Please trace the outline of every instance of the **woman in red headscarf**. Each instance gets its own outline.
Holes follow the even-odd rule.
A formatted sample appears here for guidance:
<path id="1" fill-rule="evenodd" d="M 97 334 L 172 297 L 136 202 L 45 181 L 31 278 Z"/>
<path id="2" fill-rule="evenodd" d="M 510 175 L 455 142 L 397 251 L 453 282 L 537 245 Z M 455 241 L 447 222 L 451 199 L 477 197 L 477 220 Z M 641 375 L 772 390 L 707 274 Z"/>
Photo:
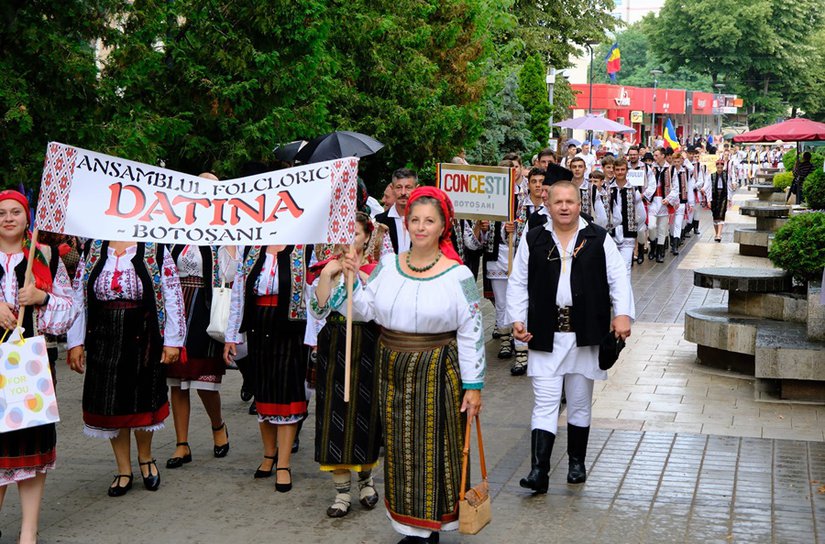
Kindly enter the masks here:
<path id="1" fill-rule="evenodd" d="M 0 305 L 0 328 L 4 334 L 20 325 L 24 328 L 24 336 L 33 336 L 36 327 L 37 332 L 57 335 L 65 333 L 75 317 L 70 280 L 57 252 L 41 246 L 36 248 L 32 270 L 35 281 L 26 284 L 25 276 L 31 245 L 27 235 L 29 204 L 25 197 L 17 191 L 8 190 L 0 192 L 0 289 L 4 298 Z M 56 456 L 56 432 L 54 423 L 0 434 L 0 509 L 9 483 L 17 483 L 20 496 L 22 515 L 20 542 L 35 542 L 47 470 L 54 468 Z M 18 323 L 20 306 L 29 306 L 22 324 Z"/>
<path id="2" fill-rule="evenodd" d="M 406 206 L 405 220 L 411 240 L 411 249 L 398 255 L 386 255 L 368 278 L 360 269 L 361 264 L 350 254 L 344 261 L 344 268 L 359 275 L 353 298 L 354 310 L 366 321 L 373 320 L 382 327 L 377 356 L 380 381 L 380 407 L 385 439 L 385 495 L 387 509 L 394 529 L 405 536 L 401 542 L 438 542 L 440 531 L 458 529 L 458 498 L 464 423 L 480 410 L 485 371 L 485 359 L 480 297 L 473 274 L 462 263 L 449 239 L 453 215 L 452 203 L 442 191 L 433 187 L 420 187 L 413 191 Z M 318 303 L 341 307 L 346 297 L 342 283 L 326 299 L 319 295 Z"/>

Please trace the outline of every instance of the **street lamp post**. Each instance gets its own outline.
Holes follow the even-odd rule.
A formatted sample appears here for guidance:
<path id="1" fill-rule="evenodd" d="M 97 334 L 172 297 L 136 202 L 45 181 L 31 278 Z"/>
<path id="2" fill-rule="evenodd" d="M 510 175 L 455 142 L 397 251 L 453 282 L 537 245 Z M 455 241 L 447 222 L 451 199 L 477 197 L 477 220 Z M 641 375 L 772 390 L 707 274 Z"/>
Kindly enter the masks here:
<path id="1" fill-rule="evenodd" d="M 592 42 L 588 41 L 585 44 L 588 49 L 590 54 L 589 75 L 589 97 L 588 114 L 592 114 L 593 94 L 593 47 L 597 42 Z M 591 129 L 588 133 L 588 140 L 590 143 L 591 151 L 593 147 L 593 133 Z"/>
<path id="2" fill-rule="evenodd" d="M 548 145 L 553 136 L 553 116 L 554 94 L 554 90 L 556 75 L 556 70 L 552 67 L 548 67 L 546 79 L 550 109 L 549 124 L 549 128 Z"/>
<path id="3" fill-rule="evenodd" d="M 655 144 L 655 137 L 656 127 L 655 123 L 656 113 L 657 88 L 658 80 L 658 76 L 663 73 L 662 70 L 654 69 L 649 72 L 653 77 L 653 99 L 652 118 L 651 135 L 649 138 L 649 144 Z"/>
<path id="4" fill-rule="evenodd" d="M 721 92 L 725 85 L 721 83 L 717 83 L 713 85 L 717 90 L 717 101 L 718 113 L 717 134 L 721 136 L 721 129 L 723 113 L 722 112 L 722 96 Z"/>

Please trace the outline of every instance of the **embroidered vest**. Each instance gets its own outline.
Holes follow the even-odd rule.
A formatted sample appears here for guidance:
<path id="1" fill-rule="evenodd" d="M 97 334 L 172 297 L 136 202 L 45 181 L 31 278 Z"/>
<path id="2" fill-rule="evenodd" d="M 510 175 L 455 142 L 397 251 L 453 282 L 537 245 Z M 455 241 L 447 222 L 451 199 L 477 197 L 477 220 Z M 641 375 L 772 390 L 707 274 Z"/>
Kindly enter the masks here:
<path id="1" fill-rule="evenodd" d="M 137 243 L 137 252 L 132 261 L 135 266 L 136 273 L 143 285 L 143 295 L 144 301 L 150 301 L 154 305 L 159 335 L 163 338 L 165 328 L 166 314 L 161 282 L 161 270 L 164 257 L 164 246 L 151 242 Z M 93 291 L 94 281 L 101 271 L 100 264 L 105 261 L 104 252 L 108 250 L 109 241 L 94 240 L 89 242 L 85 251 L 86 262 L 81 278 L 84 301 L 84 307 L 89 308 L 89 300 L 96 300 Z M 137 266 L 137 260 L 142 261 L 143 267 Z"/>
<path id="2" fill-rule="evenodd" d="M 279 308 L 285 308 L 285 316 L 292 321 L 301 321 L 306 320 L 306 308 L 304 300 L 304 290 L 307 266 L 307 262 L 313 251 L 313 246 L 295 245 L 289 253 L 282 251 L 277 254 L 279 291 Z M 252 246 L 245 255 L 242 266 L 242 273 L 246 281 L 246 290 L 245 295 L 247 303 L 244 308 L 250 309 L 249 302 L 254 289 L 254 282 L 264 263 L 266 246 Z M 288 305 L 280 304 L 281 297 L 288 296 Z M 241 325 L 241 333 L 246 330 L 245 324 Z M 247 321 L 246 310 L 243 322 Z M 290 289 L 287 294 L 287 285 Z"/>

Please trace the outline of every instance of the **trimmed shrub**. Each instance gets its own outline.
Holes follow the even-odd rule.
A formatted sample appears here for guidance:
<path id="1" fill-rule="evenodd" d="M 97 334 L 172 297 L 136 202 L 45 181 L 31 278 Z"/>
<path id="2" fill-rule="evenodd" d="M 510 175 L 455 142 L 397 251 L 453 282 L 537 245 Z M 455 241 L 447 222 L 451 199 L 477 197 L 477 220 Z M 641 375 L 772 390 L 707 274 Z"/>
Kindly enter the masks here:
<path id="1" fill-rule="evenodd" d="M 774 187 L 780 188 L 784 190 L 788 189 L 792 183 L 793 179 L 793 172 L 781 172 L 774 175 L 773 179 L 773 183 Z"/>
<path id="2" fill-rule="evenodd" d="M 809 208 L 815 210 L 825 210 L 825 173 L 820 165 L 820 167 L 807 176 L 803 185 L 803 196 L 806 203 Z"/>
<path id="3" fill-rule="evenodd" d="M 791 149 L 784 153 L 782 160 L 785 170 L 790 172 L 793 168 L 796 161 L 797 153 L 795 149 Z"/>
<path id="4" fill-rule="evenodd" d="M 790 217 L 786 224 L 781 227 L 776 231 L 774 239 L 769 251 L 769 258 L 773 264 L 791 273 L 797 281 L 805 282 L 812 280 L 820 279 L 825 265 L 825 212 L 809 212 Z"/>

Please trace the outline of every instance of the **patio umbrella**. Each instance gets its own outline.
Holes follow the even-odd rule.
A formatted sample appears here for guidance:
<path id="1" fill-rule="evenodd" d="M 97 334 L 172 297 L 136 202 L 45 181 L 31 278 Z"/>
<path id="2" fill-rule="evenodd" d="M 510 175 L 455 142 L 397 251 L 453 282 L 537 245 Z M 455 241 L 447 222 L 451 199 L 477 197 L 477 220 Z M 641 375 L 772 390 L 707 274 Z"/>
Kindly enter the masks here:
<path id="1" fill-rule="evenodd" d="M 286 162 L 293 162 L 298 151 L 307 144 L 307 140 L 298 140 L 276 146 L 273 151 L 276 159 Z"/>
<path id="2" fill-rule="evenodd" d="M 572 144 L 578 146 L 580 146 L 582 142 L 574 138 L 571 138 L 566 140 L 566 144 L 568 145 Z"/>
<path id="3" fill-rule="evenodd" d="M 570 119 L 556 123 L 553 125 L 563 128 L 582 130 L 599 131 L 636 133 L 636 130 L 631 127 L 613 121 L 602 116 L 588 113 L 581 117 Z"/>
<path id="4" fill-rule="evenodd" d="M 339 131 L 320 136 L 310 141 L 295 155 L 294 160 L 305 164 L 346 157 L 362 157 L 370 155 L 381 149 L 385 146 L 371 137 L 360 133 L 347 131 Z"/>
<path id="5" fill-rule="evenodd" d="M 814 141 L 820 141 L 825 140 L 825 124 L 801 118 L 794 118 L 779 123 L 734 136 L 733 141 L 737 143 L 775 142 L 779 140 L 787 142 Z"/>

